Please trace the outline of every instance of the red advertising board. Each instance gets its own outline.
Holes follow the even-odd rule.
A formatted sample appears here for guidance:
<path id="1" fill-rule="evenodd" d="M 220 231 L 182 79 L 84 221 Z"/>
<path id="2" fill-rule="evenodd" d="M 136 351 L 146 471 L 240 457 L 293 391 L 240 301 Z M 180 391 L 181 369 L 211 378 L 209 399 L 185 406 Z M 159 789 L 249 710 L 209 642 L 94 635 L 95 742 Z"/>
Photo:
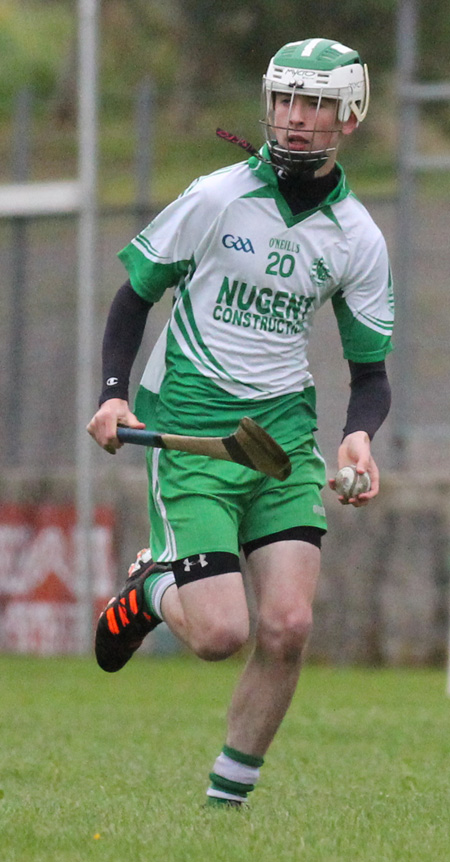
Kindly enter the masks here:
<path id="1" fill-rule="evenodd" d="M 80 649 L 80 616 L 84 585 L 77 583 L 75 537 L 76 516 L 74 507 L 43 504 L 0 504 L 0 651 L 46 655 L 75 653 Z M 100 507 L 96 510 L 90 545 L 92 553 L 92 616 L 94 621 L 114 591 L 116 580 L 116 565 L 113 547 L 114 513 L 110 508 Z"/>

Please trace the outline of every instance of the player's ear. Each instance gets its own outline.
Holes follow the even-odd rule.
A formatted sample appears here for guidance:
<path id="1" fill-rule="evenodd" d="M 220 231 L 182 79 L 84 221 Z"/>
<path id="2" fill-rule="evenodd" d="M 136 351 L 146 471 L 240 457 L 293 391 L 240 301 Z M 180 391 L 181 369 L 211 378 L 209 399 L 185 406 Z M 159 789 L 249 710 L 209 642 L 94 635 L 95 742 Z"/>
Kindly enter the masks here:
<path id="1" fill-rule="evenodd" d="M 349 119 L 344 122 L 342 126 L 342 134 L 347 135 L 351 134 L 354 130 L 358 127 L 359 123 L 355 114 L 352 112 L 350 115 Z"/>

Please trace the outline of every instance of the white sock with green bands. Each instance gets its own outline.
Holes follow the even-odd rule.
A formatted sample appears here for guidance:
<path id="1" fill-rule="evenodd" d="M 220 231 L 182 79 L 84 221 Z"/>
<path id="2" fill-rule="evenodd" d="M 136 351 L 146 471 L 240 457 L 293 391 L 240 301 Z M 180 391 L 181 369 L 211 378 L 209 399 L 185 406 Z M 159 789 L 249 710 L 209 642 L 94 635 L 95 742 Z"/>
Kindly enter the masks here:
<path id="1" fill-rule="evenodd" d="M 163 620 L 163 616 L 161 610 L 161 605 L 162 599 L 168 587 L 176 582 L 172 571 L 167 572 L 150 574 L 146 579 L 144 585 L 144 593 L 145 599 L 149 612 L 161 620 Z"/>
<path id="2" fill-rule="evenodd" d="M 258 756 L 245 754 L 224 744 L 221 754 L 216 760 L 210 776 L 211 784 L 207 791 L 208 804 L 238 805 L 244 803 L 248 793 L 253 790 L 259 778 L 260 767 L 263 765 L 264 759 Z"/>

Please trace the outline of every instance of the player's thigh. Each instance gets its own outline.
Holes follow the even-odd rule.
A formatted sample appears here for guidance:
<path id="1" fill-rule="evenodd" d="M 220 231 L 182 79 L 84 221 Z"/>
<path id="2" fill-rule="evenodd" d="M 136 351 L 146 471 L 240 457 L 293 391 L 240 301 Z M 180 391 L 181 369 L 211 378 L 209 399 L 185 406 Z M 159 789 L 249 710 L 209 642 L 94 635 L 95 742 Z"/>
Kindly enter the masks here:
<path id="1" fill-rule="evenodd" d="M 311 608 L 314 598 L 320 571 L 321 552 L 317 546 L 309 542 L 296 540 L 284 540 L 258 547 L 247 558 L 247 569 L 252 582 L 259 613 L 266 615 L 284 615 L 297 608 Z"/>
<path id="2" fill-rule="evenodd" d="M 197 655 L 207 660 L 217 660 L 225 658 L 239 650 L 247 640 L 249 635 L 249 615 L 242 577 L 239 567 L 239 556 L 221 552 L 207 552 L 174 561 L 172 565 L 178 590 L 178 597 L 183 613 L 185 639 Z"/>
<path id="3" fill-rule="evenodd" d="M 218 638 L 229 633 L 243 642 L 247 639 L 249 630 L 249 619 L 246 595 L 243 583 L 243 579 L 240 570 L 209 577 L 186 583 L 178 588 L 179 597 L 189 629 L 200 633 L 206 637 Z"/>
<path id="4" fill-rule="evenodd" d="M 260 649 L 269 656 L 279 659 L 297 662 L 301 659 L 301 655 L 312 626 L 312 605 L 320 568 L 320 549 L 311 543 L 295 540 L 286 540 L 263 546 L 252 551 L 247 560 L 248 570 L 253 583 L 257 607 L 256 624 L 256 639 Z"/>

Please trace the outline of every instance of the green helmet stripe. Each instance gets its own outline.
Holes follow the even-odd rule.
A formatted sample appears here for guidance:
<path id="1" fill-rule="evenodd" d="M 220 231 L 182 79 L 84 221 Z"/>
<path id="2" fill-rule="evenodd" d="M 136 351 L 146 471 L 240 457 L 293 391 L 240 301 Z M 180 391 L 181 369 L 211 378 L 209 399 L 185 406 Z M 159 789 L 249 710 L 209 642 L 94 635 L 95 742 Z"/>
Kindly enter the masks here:
<path id="1" fill-rule="evenodd" d="M 316 39 L 305 40 L 304 44 L 305 46 L 301 52 L 302 57 L 310 56 L 317 45 L 325 40 L 318 38 Z"/>
<path id="2" fill-rule="evenodd" d="M 289 43 L 281 48 L 274 56 L 273 61 L 276 65 L 325 71 L 330 71 L 343 66 L 361 62 L 358 52 L 336 41 L 320 38 L 312 38 L 294 43 Z"/>

